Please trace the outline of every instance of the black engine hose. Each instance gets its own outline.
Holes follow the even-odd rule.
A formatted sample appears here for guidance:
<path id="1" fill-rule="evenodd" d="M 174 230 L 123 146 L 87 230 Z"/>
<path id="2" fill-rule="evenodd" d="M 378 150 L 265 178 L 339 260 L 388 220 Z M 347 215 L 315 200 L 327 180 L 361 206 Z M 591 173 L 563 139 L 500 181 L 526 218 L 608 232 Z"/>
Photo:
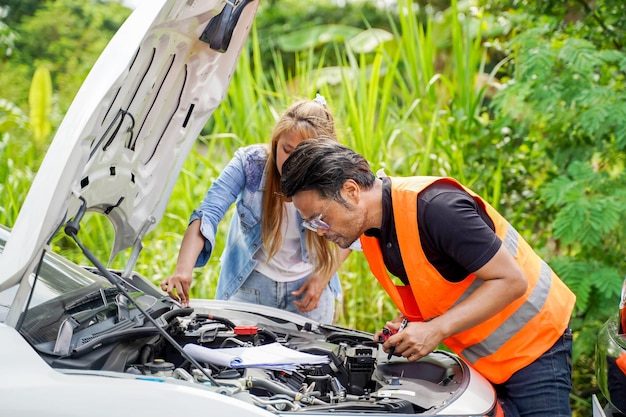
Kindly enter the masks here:
<path id="1" fill-rule="evenodd" d="M 233 329 L 237 326 L 232 321 L 226 318 L 218 316 L 214 316 L 209 314 L 201 313 L 199 313 L 195 315 L 197 319 L 206 319 L 214 321 L 221 323 L 225 325 L 231 329 Z"/>
<path id="2" fill-rule="evenodd" d="M 147 344 L 142 347 L 142 348 L 139 355 L 139 362 L 141 365 L 145 365 L 145 364 L 153 361 L 154 359 L 154 350 L 152 346 Z"/>
<path id="3" fill-rule="evenodd" d="M 246 380 L 246 388 L 261 388 L 269 391 L 275 394 L 283 394 L 296 401 L 308 404 L 326 405 L 326 403 L 318 399 L 289 389 L 273 381 L 267 379 L 248 377 Z"/>
<path id="4" fill-rule="evenodd" d="M 263 328 L 262 328 L 258 330 L 258 335 L 262 337 L 263 337 L 263 342 L 266 343 L 272 343 L 277 341 L 278 340 L 278 336 L 273 332 L 267 329 Z"/>
<path id="5" fill-rule="evenodd" d="M 194 311 L 194 309 L 189 307 L 185 307 L 187 308 L 182 308 L 171 310 L 161 315 L 161 318 L 165 320 L 168 324 L 173 319 L 177 317 L 186 316 L 187 316 L 191 315 Z"/>

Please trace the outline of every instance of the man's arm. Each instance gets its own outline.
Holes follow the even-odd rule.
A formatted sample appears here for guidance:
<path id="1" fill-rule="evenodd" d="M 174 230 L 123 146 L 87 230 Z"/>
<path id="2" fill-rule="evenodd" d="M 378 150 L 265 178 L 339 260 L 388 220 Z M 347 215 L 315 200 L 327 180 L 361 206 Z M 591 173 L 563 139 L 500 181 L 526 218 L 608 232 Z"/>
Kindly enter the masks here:
<path id="1" fill-rule="evenodd" d="M 482 285 L 467 298 L 443 314 L 427 322 L 417 322 L 409 323 L 405 330 L 389 338 L 383 347 L 388 350 L 392 345 L 396 345 L 395 352 L 414 361 L 426 355 L 435 349 L 445 338 L 463 331 L 487 320 L 502 310 L 525 293 L 528 286 L 528 282 L 524 274 L 510 253 L 505 247 L 501 246 L 494 256 L 482 267 L 474 272 L 477 278 L 483 281 Z"/>

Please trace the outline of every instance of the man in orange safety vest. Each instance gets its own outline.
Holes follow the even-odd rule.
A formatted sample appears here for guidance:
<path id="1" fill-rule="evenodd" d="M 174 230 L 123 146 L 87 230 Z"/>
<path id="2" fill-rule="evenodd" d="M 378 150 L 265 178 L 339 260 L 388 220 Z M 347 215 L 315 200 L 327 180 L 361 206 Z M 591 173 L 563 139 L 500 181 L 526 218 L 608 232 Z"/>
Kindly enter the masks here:
<path id="1" fill-rule="evenodd" d="M 310 140 L 299 145 L 284 163 L 281 183 L 282 193 L 291 198 L 304 219 L 303 226 L 345 248 L 359 240 L 372 272 L 399 309 L 400 315 L 385 325 L 395 331 L 403 319 L 410 321 L 404 330 L 389 337 L 382 348 L 415 362 L 432 351 L 443 342 L 493 383 L 506 416 L 570 416 L 569 395 L 571 388 L 571 332 L 569 324 L 576 297 L 511 225 L 485 200 L 452 178 L 438 177 L 391 177 L 373 174 L 368 163 L 362 156 L 337 142 Z M 397 285 L 390 273 L 402 283 Z"/>

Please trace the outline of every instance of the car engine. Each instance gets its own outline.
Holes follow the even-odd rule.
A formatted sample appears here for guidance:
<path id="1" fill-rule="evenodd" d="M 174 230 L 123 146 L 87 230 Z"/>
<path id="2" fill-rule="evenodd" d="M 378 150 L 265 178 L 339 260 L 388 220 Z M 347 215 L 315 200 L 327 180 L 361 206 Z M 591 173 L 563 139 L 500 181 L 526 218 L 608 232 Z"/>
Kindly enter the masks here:
<path id="1" fill-rule="evenodd" d="M 423 414 L 443 407 L 462 393 L 467 384 L 464 378 L 467 369 L 456 357 L 445 352 L 436 352 L 413 364 L 398 356 L 387 361 L 387 355 L 373 339 L 371 334 L 329 325 L 310 323 L 299 325 L 273 317 L 261 316 L 243 311 L 182 308 L 169 310 L 155 308 L 152 312 L 159 315 L 158 321 L 179 345 L 184 347 L 193 346 L 209 349 L 250 348 L 275 344 L 297 352 L 327 357 L 326 363 L 300 364 L 294 369 L 286 370 L 270 367 L 234 367 L 199 361 L 205 373 L 194 368 L 189 361 L 151 326 L 136 326 L 141 322 L 139 317 L 128 316 L 125 330 L 109 331 L 120 324 L 118 316 L 105 319 L 95 325 L 107 330 L 84 337 L 78 331 L 74 335 L 73 347 L 65 356 L 45 355 L 53 367 L 67 369 L 86 369 L 121 372 L 151 379 L 177 379 L 187 383 L 198 384 L 225 395 L 234 396 L 276 413 L 302 411 L 319 413 L 348 412 L 383 414 Z M 109 320 L 109 326 L 103 326 Z"/>
<path id="2" fill-rule="evenodd" d="M 446 404 L 463 385 L 463 367 L 454 357 L 443 352 L 439 352 L 425 360 L 412 364 L 398 357 L 387 362 L 386 355 L 370 334 L 353 331 L 332 326 L 320 326 L 315 329 L 306 325 L 296 331 L 287 331 L 279 325 L 237 325 L 227 318 L 202 313 L 175 319 L 176 338 L 183 344 L 194 343 L 208 348 L 251 347 L 275 343 L 300 352 L 328 357 L 328 363 L 299 365 L 296 370 L 290 372 L 252 367 L 236 369 L 205 363 L 216 380 L 222 385 L 239 387 L 248 391 L 255 404 L 272 411 L 293 411 L 304 409 L 315 413 L 346 411 L 368 413 L 379 413 L 420 414 Z M 185 362 L 177 362 L 175 357 L 165 373 L 175 375 L 177 370 L 185 369 Z M 160 370 L 152 362 L 143 367 L 142 372 L 152 374 Z M 203 377 L 196 371 L 194 381 L 201 382 Z"/>

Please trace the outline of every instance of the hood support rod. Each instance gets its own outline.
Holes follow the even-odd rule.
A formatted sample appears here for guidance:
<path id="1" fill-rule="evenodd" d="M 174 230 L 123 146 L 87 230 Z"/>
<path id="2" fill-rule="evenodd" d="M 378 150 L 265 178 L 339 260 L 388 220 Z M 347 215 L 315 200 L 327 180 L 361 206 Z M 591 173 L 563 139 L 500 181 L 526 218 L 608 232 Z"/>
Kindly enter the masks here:
<path id="1" fill-rule="evenodd" d="M 65 228 L 65 233 L 72 238 L 79 247 L 82 252 L 103 275 L 108 280 L 119 289 L 120 292 L 145 316 L 171 345 L 187 360 L 194 366 L 216 387 L 221 386 L 196 360 L 188 354 L 184 350 L 176 340 L 160 326 L 154 318 L 141 306 L 136 302 L 128 292 L 121 279 L 106 268 L 89 249 L 85 247 L 77 236 L 80 229 L 80 223 L 86 211 L 86 201 L 81 195 L 80 199 L 82 203 L 75 217 L 67 222 Z"/>

